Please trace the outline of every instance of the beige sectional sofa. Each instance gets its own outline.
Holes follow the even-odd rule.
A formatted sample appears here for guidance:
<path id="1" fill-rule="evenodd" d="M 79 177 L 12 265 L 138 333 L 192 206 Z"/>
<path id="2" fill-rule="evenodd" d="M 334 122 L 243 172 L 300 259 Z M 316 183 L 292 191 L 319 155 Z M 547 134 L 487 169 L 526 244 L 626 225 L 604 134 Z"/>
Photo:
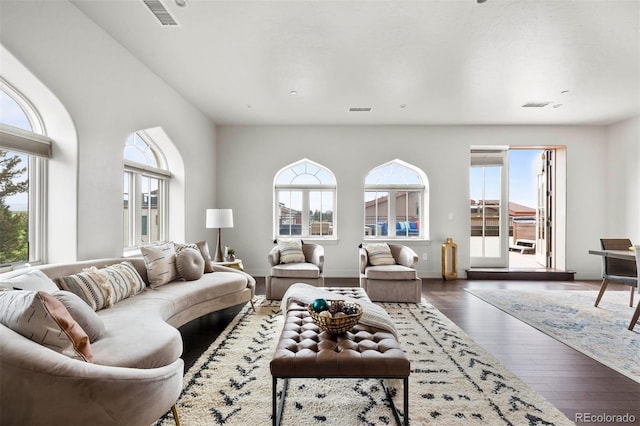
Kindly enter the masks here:
<path id="1" fill-rule="evenodd" d="M 181 392 L 183 379 L 182 340 L 177 327 L 210 312 L 252 301 L 255 291 L 255 280 L 246 273 L 225 267 L 210 265 L 215 270 L 194 281 L 177 280 L 155 288 L 147 286 L 140 294 L 119 301 L 109 308 L 95 312 L 104 323 L 104 334 L 91 344 L 93 363 L 74 359 L 39 344 L 5 326 L 0 323 L 0 424 L 8 425 L 149 425 L 171 408 Z M 143 279 L 148 284 L 147 272 L 143 258 L 112 258 L 53 265 L 46 265 L 36 268 L 52 279 L 80 272 L 91 267 L 101 268 L 127 260 L 133 265 Z M 0 282 L 14 279 L 22 271 L 15 271 L 9 275 L 0 276 Z"/>

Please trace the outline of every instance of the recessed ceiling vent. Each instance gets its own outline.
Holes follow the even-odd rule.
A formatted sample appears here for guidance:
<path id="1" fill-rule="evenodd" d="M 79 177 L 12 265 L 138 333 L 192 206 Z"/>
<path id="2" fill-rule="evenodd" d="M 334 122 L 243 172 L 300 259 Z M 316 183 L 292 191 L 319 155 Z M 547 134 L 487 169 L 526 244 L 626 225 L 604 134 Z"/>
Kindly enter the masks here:
<path id="1" fill-rule="evenodd" d="M 372 109 L 372 107 L 350 107 L 349 110 L 351 112 L 370 112 Z"/>
<path id="2" fill-rule="evenodd" d="M 177 22 L 165 7 L 159 0 L 143 0 L 143 2 L 154 16 L 156 17 L 162 26 L 176 26 L 180 25 Z"/>
<path id="3" fill-rule="evenodd" d="M 522 106 L 522 107 L 527 108 L 542 108 L 550 104 L 552 102 L 529 102 L 523 105 Z"/>

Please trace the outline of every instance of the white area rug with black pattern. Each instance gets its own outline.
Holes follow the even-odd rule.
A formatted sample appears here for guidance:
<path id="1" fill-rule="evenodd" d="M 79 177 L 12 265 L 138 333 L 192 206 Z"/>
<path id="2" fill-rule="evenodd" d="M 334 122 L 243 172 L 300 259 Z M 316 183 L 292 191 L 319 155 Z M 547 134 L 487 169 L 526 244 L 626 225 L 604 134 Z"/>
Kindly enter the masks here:
<path id="1" fill-rule="evenodd" d="M 568 418 L 504 367 L 433 306 L 424 300 L 421 304 L 381 303 L 397 324 L 400 342 L 411 362 L 411 373 L 409 381 L 409 422 L 414 425 L 573 425 Z M 185 375 L 184 388 L 177 404 L 181 425 L 269 425 L 272 421 L 272 381 L 269 364 L 284 321 L 277 302 L 258 297 L 255 302 L 257 313 L 253 312 L 250 305 L 246 305 L 220 336 Z M 374 379 L 295 379 L 290 381 L 282 421 L 283 425 L 379 425 L 396 424 L 393 414 L 380 382 Z M 400 411 L 403 407 L 401 387 L 397 387 L 395 405 Z M 158 425 L 174 425 L 173 417 L 169 413 L 159 420 Z"/>

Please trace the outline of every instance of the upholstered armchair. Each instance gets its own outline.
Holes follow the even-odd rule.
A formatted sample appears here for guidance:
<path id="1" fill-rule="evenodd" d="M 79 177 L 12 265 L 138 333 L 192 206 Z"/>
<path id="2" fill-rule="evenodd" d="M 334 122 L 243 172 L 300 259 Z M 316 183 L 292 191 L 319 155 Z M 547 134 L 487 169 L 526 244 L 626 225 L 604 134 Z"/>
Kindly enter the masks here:
<path id="1" fill-rule="evenodd" d="M 265 277 L 267 299 L 282 299 L 286 291 L 292 284 L 300 282 L 323 288 L 324 284 L 323 268 L 324 260 L 324 249 L 321 245 L 310 243 L 302 243 L 302 251 L 304 255 L 304 261 L 286 263 L 282 263 L 280 247 L 276 246 L 268 253 L 268 260 L 270 267 L 270 273 Z"/>
<path id="2" fill-rule="evenodd" d="M 379 256 L 373 253 L 371 247 L 379 247 L 381 244 L 364 244 L 359 249 L 360 286 L 366 291 L 371 300 L 383 302 L 410 302 L 417 303 L 421 302 L 422 283 L 417 274 L 416 266 L 418 261 L 418 257 L 414 250 L 406 246 L 394 244 L 388 244 L 391 258 L 387 256 L 388 262 L 380 261 Z"/>

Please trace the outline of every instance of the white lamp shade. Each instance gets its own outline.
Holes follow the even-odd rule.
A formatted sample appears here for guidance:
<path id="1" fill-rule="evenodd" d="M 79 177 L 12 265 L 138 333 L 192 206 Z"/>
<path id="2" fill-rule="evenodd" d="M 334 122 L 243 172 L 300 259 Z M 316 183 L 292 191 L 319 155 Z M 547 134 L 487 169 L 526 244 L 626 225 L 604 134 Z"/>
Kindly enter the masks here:
<path id="1" fill-rule="evenodd" d="M 206 228 L 233 228 L 233 216 L 232 209 L 206 209 Z"/>

